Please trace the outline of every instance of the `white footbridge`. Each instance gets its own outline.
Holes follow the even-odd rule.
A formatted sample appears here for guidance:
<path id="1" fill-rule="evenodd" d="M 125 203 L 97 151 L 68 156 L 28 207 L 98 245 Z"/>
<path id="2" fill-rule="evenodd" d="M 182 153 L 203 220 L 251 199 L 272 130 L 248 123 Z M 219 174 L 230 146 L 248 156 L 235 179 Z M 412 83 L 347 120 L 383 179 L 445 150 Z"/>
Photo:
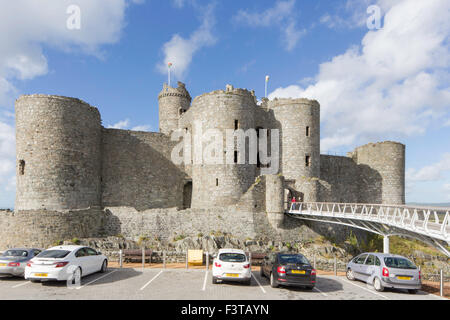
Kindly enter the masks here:
<path id="1" fill-rule="evenodd" d="M 289 208 L 286 212 L 287 215 L 299 219 L 343 225 L 360 229 L 384 236 L 384 252 L 389 254 L 389 236 L 398 235 L 413 238 L 424 242 L 436 248 L 450 258 L 449 245 L 450 247 L 450 208 L 436 207 L 414 207 L 402 205 L 366 204 L 334 203 L 314 203 L 296 202 L 290 204 Z"/>

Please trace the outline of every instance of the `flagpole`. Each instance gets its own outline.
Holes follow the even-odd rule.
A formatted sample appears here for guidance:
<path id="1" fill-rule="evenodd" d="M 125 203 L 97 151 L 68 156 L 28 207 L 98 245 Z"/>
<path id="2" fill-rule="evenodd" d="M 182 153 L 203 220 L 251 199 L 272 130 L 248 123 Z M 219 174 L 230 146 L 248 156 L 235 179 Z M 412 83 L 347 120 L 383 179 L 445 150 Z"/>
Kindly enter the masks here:
<path id="1" fill-rule="evenodd" d="M 267 94 L 268 82 L 270 77 L 267 75 L 266 74 L 265 83 L 265 96 L 267 99 Z"/>

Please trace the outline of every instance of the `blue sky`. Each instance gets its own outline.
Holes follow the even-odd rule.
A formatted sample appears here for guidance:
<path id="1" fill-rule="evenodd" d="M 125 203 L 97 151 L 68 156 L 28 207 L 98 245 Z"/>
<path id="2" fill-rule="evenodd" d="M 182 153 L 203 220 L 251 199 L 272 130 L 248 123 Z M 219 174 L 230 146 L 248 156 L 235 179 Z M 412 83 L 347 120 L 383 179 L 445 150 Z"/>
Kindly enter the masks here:
<path id="1" fill-rule="evenodd" d="M 255 90 L 258 97 L 264 96 L 264 76 L 270 74 L 269 97 L 305 97 L 318 99 L 322 107 L 322 151 L 341 154 L 365 143 L 388 140 L 399 141 L 407 145 L 407 202 L 450 202 L 450 133 L 449 44 L 450 26 L 446 14 L 450 9 L 448 1 L 440 0 L 373 0 L 311 1 L 301 0 L 255 1 L 133 0 L 42 0 L 38 6 L 33 0 L 18 0 L 0 5 L 0 207 L 13 207 L 15 182 L 14 117 L 14 100 L 22 94 L 41 93 L 78 97 L 99 108 L 105 126 L 158 131 L 157 95 L 167 78 L 164 65 L 168 61 L 173 62 L 173 79 L 184 81 L 193 97 L 209 91 L 225 88 L 226 84 Z M 72 15 L 65 10 L 73 3 L 80 8 L 80 29 L 69 30 L 65 24 Z M 366 22 L 371 15 L 367 10 L 370 5 L 376 5 L 381 14 L 382 29 L 369 29 Z"/>

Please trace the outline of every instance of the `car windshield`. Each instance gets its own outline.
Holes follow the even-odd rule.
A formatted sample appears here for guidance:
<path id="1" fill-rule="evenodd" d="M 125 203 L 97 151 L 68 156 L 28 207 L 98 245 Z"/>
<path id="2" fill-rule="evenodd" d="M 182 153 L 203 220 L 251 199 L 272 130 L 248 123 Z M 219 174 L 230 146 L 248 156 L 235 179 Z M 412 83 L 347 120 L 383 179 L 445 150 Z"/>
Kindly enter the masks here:
<path id="1" fill-rule="evenodd" d="M 42 252 L 36 257 L 41 258 L 63 258 L 67 256 L 70 252 L 71 251 L 63 250 L 47 250 Z"/>
<path id="2" fill-rule="evenodd" d="M 302 255 L 296 254 L 280 254 L 279 257 L 280 264 L 309 264 L 308 260 Z"/>
<path id="3" fill-rule="evenodd" d="M 416 269 L 417 267 L 410 261 L 408 259 L 395 257 L 387 257 L 383 259 L 387 267 L 402 269 Z"/>
<path id="4" fill-rule="evenodd" d="M 244 254 L 238 253 L 221 253 L 219 256 L 219 260 L 226 262 L 244 262 L 246 261 L 246 257 Z"/>
<path id="5" fill-rule="evenodd" d="M 25 250 L 8 250 L 4 252 L 2 256 L 13 257 L 26 257 L 28 256 L 28 252 Z"/>

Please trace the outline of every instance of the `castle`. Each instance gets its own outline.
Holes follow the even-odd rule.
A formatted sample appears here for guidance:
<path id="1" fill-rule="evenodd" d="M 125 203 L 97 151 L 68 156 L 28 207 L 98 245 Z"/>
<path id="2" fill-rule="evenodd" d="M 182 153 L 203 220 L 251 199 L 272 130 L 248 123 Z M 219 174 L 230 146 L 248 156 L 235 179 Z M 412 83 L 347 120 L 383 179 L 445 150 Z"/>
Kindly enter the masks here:
<path id="1" fill-rule="evenodd" d="M 336 202 L 405 204 L 405 145 L 395 142 L 371 143 L 357 148 L 345 156 L 320 155 L 320 106 L 317 101 L 305 99 L 264 99 L 258 102 L 253 91 L 226 86 L 226 90 L 218 90 L 198 96 L 193 101 L 184 84 L 178 81 L 178 88 L 165 85 L 158 96 L 160 132 L 143 132 L 103 128 L 98 110 L 79 99 L 45 95 L 22 95 L 16 102 L 17 189 L 14 213 L 0 215 L 0 227 L 10 233 L 2 240 L 9 245 L 32 242 L 45 244 L 56 239 L 121 233 L 130 236 L 145 234 L 160 236 L 166 234 L 206 232 L 211 228 L 233 230 L 236 234 L 266 235 L 283 234 L 283 229 L 294 229 L 283 213 L 287 202 L 293 197 L 304 202 Z M 172 153 L 178 142 L 170 138 L 173 132 L 196 135 L 194 122 L 201 123 L 203 130 L 212 129 L 222 132 L 233 130 L 266 129 L 269 137 L 271 131 L 277 128 L 279 143 L 279 170 L 271 174 L 262 174 L 267 167 L 259 162 L 205 164 L 192 162 L 177 164 L 172 161 Z M 237 151 L 224 147 L 223 153 L 238 159 Z"/>

